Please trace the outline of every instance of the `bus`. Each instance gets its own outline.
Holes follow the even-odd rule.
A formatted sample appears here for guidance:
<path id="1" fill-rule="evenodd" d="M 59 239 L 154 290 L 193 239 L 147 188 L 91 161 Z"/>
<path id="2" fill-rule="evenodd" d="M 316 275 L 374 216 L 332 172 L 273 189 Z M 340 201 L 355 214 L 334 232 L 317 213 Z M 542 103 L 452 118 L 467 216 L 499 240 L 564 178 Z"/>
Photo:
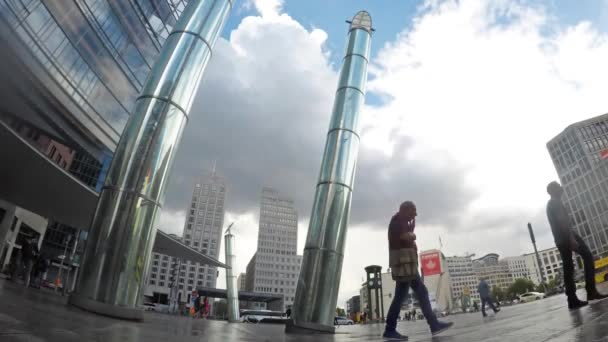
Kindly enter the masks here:
<path id="1" fill-rule="evenodd" d="M 608 257 L 604 257 L 595 261 L 595 275 L 596 283 L 601 283 L 607 281 L 608 281 Z"/>
<path id="2" fill-rule="evenodd" d="M 289 318 L 285 314 L 279 311 L 263 310 L 242 310 L 240 314 L 241 321 L 247 323 L 281 323 L 285 324 Z"/>

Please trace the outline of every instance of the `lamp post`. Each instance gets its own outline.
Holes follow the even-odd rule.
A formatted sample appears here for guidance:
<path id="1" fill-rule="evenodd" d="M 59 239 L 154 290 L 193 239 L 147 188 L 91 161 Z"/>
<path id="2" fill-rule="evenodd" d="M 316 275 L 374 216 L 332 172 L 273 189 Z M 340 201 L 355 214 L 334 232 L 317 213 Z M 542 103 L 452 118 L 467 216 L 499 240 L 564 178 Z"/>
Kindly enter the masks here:
<path id="1" fill-rule="evenodd" d="M 531 223 L 527 223 L 529 224 L 527 225 L 531 240 L 533 245 L 536 258 L 540 275 L 541 279 L 541 283 L 546 293 L 546 288 L 545 279 L 541 262 L 540 256 L 537 249 L 536 242 L 533 230 Z"/>

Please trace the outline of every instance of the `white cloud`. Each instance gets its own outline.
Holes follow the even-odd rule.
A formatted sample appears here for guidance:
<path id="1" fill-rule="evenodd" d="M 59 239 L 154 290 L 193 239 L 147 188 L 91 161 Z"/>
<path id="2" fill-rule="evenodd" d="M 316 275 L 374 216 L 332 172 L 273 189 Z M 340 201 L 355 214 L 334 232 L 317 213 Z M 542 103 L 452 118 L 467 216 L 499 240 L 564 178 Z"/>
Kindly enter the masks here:
<path id="1" fill-rule="evenodd" d="M 410 160 L 422 159 L 433 164 L 441 164 L 445 153 L 468 167 L 467 183 L 479 192 L 479 197 L 449 226 L 418 225 L 420 249 L 438 248 L 438 235 L 442 236 L 446 254 L 453 254 L 498 252 L 504 256 L 532 251 L 525 223 L 532 222 L 535 226 L 540 248 L 548 248 L 553 244 L 543 211 L 547 198 L 544 185 L 557 177 L 546 149 L 546 142 L 571 123 L 606 112 L 605 90 L 608 86 L 608 69 L 604 65 L 608 57 L 608 35 L 598 32 L 588 21 L 564 28 L 542 7 L 528 6 L 524 2 L 463 0 L 459 1 L 428 1 L 411 28 L 401 33 L 396 40 L 385 45 L 369 67 L 374 80 L 369 83 L 368 90 L 391 99 L 383 106 L 367 108 L 363 143 L 377 147 L 379 152 L 391 153 L 393 146 L 390 131 L 413 138 L 414 146 L 406 158 Z M 359 254 L 371 253 L 364 259 L 352 253 L 346 258 L 339 304 L 356 293 L 364 265 L 376 263 L 386 267 L 383 252 L 367 251 L 365 241 L 374 241 L 376 232 L 369 230 L 362 236 L 349 236 L 347 249 L 360 248 Z M 379 247 L 387 241 L 378 238 Z"/>
<path id="2" fill-rule="evenodd" d="M 281 13 L 284 2 L 283 0 L 248 0 L 248 6 L 252 6 L 256 8 L 256 10 L 260 13 L 262 17 L 269 18 L 276 17 Z"/>
<path id="3" fill-rule="evenodd" d="M 468 175 L 468 183 L 481 191 L 479 198 L 464 216 L 488 210 L 503 208 L 533 212 L 545 205 L 545 184 L 556 177 L 545 143 L 572 122 L 600 114 L 607 111 L 603 91 L 608 85 L 608 69 L 602 65 L 608 56 L 607 36 L 599 34 L 588 22 L 566 28 L 559 27 L 542 8 L 528 7 L 519 2 L 463 0 L 459 1 L 432 1 L 425 12 L 416 18 L 411 30 L 402 32 L 396 41 L 386 45 L 373 62 L 372 72 L 375 76 L 368 89 L 388 95 L 394 100 L 377 110 L 382 113 L 400 113 L 390 124 L 398 123 L 402 134 L 414 137 L 416 143 L 414 155 L 434 159 L 433 150 L 443 150 L 473 168 Z M 548 36 L 545 32 L 556 32 Z"/>
<path id="4" fill-rule="evenodd" d="M 157 222 L 156 223 L 158 229 L 166 233 L 182 236 L 185 220 L 185 211 L 181 210 L 175 211 L 168 209 L 163 209 Z"/>
<path id="5" fill-rule="evenodd" d="M 420 249 L 438 248 L 438 236 L 442 236 L 446 254 L 497 252 L 503 255 L 513 255 L 530 250 L 525 223 L 533 222 L 542 248 L 552 244 L 542 209 L 546 200 L 545 184 L 556 176 L 544 144 L 570 123 L 605 112 L 603 91 L 608 87 L 608 70 L 601 61 L 608 60 L 607 38 L 588 23 L 563 28 L 541 7 L 530 7 L 520 1 L 488 0 L 435 1 L 428 1 L 414 21 L 414 25 L 384 46 L 369 68 L 373 78 L 367 90 L 391 101 L 379 106 L 368 106 L 363 113 L 362 147 L 352 208 L 371 216 L 353 221 L 348 234 L 338 306 L 343 305 L 345 299 L 358 293 L 364 266 L 371 264 L 387 265 L 386 225 L 401 196 L 423 203 L 418 231 Z M 174 199 L 190 188 L 188 177 L 200 172 L 200 158 L 219 158 L 218 167 L 229 183 L 226 223 L 237 219 L 237 270 L 242 273 L 256 248 L 259 191 L 263 185 L 275 186 L 283 193 L 294 196 L 300 209 L 299 253 L 304 243 L 313 191 L 336 83 L 336 70 L 332 69 L 325 46 L 327 34 L 319 29 L 308 30 L 282 11 L 282 1 L 252 1 L 260 16 L 247 16 L 227 40 L 218 41 L 175 166 L 186 176 L 179 176 Z M 176 226 L 179 214 L 163 214 L 164 225 Z M 217 285 L 225 284 L 223 272 Z M 226 139 L 226 131 L 238 139 Z"/>

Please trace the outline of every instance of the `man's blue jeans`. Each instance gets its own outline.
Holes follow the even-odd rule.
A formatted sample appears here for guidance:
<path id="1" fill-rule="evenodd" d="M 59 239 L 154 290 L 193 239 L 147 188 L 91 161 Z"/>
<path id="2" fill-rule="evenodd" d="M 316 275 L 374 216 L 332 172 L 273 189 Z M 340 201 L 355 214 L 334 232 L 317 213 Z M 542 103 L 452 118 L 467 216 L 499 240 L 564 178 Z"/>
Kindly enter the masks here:
<path id="1" fill-rule="evenodd" d="M 437 325 L 438 321 L 436 316 L 432 310 L 427 288 L 422 281 L 421 277 L 418 275 L 415 279 L 407 282 L 397 282 L 393 300 L 388 312 L 386 324 L 386 331 L 393 331 L 396 329 L 397 319 L 401 310 L 402 303 L 407 297 L 410 286 L 411 287 L 419 303 L 421 310 L 425 317 L 431 329 Z"/>

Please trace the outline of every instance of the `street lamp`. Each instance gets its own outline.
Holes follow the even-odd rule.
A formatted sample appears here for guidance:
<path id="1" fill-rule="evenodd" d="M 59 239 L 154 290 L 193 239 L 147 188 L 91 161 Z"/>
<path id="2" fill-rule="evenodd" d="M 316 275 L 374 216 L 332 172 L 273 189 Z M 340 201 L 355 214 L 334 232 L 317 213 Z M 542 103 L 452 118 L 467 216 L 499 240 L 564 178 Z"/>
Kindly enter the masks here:
<path id="1" fill-rule="evenodd" d="M 540 256 L 537 249 L 536 242 L 534 234 L 531 223 L 527 223 L 529 224 L 527 225 L 530 236 L 534 249 L 537 262 L 540 275 L 541 279 L 541 283 L 543 288 L 546 294 L 546 288 L 545 279 L 541 262 Z"/>

